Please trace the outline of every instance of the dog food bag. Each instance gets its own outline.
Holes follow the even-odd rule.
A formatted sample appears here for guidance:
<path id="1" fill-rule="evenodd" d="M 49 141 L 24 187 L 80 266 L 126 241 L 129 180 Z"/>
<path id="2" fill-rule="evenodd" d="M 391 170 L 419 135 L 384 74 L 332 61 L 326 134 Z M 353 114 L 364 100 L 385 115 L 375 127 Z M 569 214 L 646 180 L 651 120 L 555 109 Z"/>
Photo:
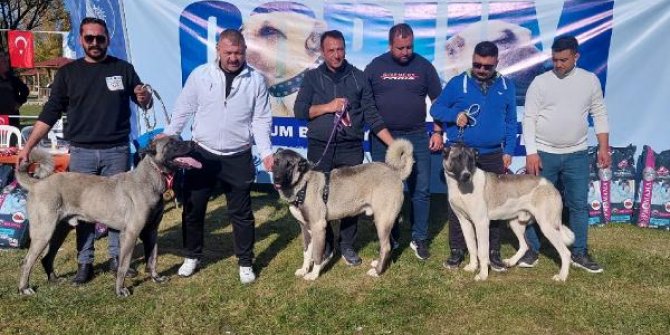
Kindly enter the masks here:
<path id="1" fill-rule="evenodd" d="M 20 248 L 26 245 L 28 237 L 28 220 L 26 212 L 26 199 L 27 194 L 25 190 L 17 186 L 16 182 L 13 182 L 4 189 L 2 196 L 3 200 L 0 206 L 0 247 Z"/>
<path id="2" fill-rule="evenodd" d="M 611 147 L 612 161 L 612 175 L 609 190 L 609 201 L 610 217 L 608 222 L 617 223 L 632 223 L 633 219 L 635 195 L 635 182 L 636 174 L 634 162 L 634 156 L 637 149 L 633 144 L 625 147 Z"/>
<path id="3" fill-rule="evenodd" d="M 670 149 L 659 153 L 655 153 L 650 146 L 645 146 L 638 162 L 638 169 L 642 169 L 637 208 L 638 209 L 637 222 L 638 226 L 665 229 L 670 229 Z"/>
<path id="4" fill-rule="evenodd" d="M 589 225 L 604 225 L 606 222 L 603 212 L 603 202 L 601 192 L 601 183 L 597 166 L 597 147 L 591 147 L 588 149 L 590 173 L 589 174 L 589 188 L 587 200 L 588 201 L 589 221 Z"/>

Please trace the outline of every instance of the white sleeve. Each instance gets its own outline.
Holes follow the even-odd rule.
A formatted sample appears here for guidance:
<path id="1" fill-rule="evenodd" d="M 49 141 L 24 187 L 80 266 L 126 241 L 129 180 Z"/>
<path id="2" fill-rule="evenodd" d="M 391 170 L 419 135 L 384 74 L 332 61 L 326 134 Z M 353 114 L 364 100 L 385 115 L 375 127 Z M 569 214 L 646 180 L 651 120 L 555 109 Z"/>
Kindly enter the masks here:
<path id="1" fill-rule="evenodd" d="M 596 134 L 609 133 L 608 119 L 608 115 L 607 110 L 604 103 L 603 95 L 599 79 L 594 75 L 592 73 L 592 96 L 590 109 L 589 111 L 592 117 L 594 124 L 594 129 Z"/>
<path id="2" fill-rule="evenodd" d="M 166 127 L 164 133 L 168 135 L 180 135 L 185 125 L 196 111 L 198 107 L 197 76 L 198 78 L 201 72 L 196 70 L 191 73 L 186 82 L 175 103 L 170 124 Z"/>
<path id="3" fill-rule="evenodd" d="M 257 87 L 257 94 L 252 117 L 252 131 L 255 143 L 262 159 L 263 159 L 272 154 L 272 147 L 270 135 L 271 135 L 272 117 L 270 106 L 268 90 L 264 80 L 259 76 L 253 78 L 255 79 Z"/>
<path id="4" fill-rule="evenodd" d="M 528 155 L 537 153 L 536 138 L 536 128 L 541 99 L 538 76 L 531 83 L 527 91 L 525 100 L 524 113 L 522 124 L 522 132 L 527 156 Z"/>

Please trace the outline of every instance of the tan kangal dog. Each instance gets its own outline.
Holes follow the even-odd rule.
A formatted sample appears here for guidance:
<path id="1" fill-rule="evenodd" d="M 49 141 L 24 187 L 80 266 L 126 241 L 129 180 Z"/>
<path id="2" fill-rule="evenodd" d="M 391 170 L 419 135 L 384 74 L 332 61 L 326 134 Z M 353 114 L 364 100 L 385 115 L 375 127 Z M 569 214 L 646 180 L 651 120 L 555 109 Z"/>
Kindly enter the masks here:
<path id="1" fill-rule="evenodd" d="M 374 215 L 374 221 L 380 244 L 380 255 L 378 260 L 373 261 L 368 274 L 374 277 L 381 275 L 385 270 L 391 256 L 390 233 L 403 204 L 403 181 L 410 175 L 414 161 L 412 143 L 403 139 L 397 139 L 389 146 L 385 162 L 378 162 L 362 164 L 356 166 L 333 169 L 329 178 L 322 172 L 313 170 L 312 164 L 293 150 L 281 150 L 276 153 L 273 171 L 273 182 L 281 197 L 290 203 L 289 210 L 300 224 L 302 229 L 304 261 L 302 267 L 295 272 L 296 276 L 309 280 L 315 280 L 332 255 L 325 255 L 325 237 L 327 222 L 361 214 Z"/>
<path id="2" fill-rule="evenodd" d="M 508 220 L 511 228 L 519 242 L 519 248 L 513 257 L 503 260 L 507 266 L 514 266 L 529 248 L 524 238 L 525 226 L 534 218 L 544 235 L 559 253 L 561 261 L 560 272 L 552 277 L 557 281 L 565 281 L 568 277 L 571 254 L 567 247 L 574 242 L 574 233 L 561 223 L 562 203 L 560 194 L 552 184 L 544 178 L 532 175 L 498 175 L 484 171 L 476 167 L 476 151 L 462 144 L 455 144 L 444 149 L 443 165 L 447 181 L 449 202 L 460 222 L 469 255 L 469 264 L 464 267 L 465 271 L 475 271 L 479 265 L 480 272 L 475 276 L 475 280 L 486 280 L 488 276 L 489 254 L 489 220 Z"/>

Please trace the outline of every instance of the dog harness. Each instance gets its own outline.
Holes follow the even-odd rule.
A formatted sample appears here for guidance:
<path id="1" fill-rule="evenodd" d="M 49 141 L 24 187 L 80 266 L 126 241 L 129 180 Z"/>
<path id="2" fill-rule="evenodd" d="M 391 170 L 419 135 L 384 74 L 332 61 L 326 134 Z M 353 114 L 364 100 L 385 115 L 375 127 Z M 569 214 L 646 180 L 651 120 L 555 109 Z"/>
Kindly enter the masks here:
<path id="1" fill-rule="evenodd" d="M 307 183 L 305 183 L 305 185 L 297 192 L 295 200 L 291 203 L 295 206 L 298 207 L 303 204 L 305 200 L 306 194 Z M 322 197 L 324 204 L 328 204 L 327 203 L 329 192 L 329 187 L 330 173 L 328 172 L 329 173 L 324 173 L 325 179 L 325 183 L 323 192 Z"/>

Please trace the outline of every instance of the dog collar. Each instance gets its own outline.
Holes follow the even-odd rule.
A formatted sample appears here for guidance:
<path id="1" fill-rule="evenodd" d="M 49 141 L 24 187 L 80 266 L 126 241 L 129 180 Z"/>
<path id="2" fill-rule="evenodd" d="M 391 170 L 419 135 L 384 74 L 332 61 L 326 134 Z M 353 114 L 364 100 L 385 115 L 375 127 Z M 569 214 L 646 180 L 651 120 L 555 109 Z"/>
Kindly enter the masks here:
<path id="1" fill-rule="evenodd" d="M 166 182 L 166 186 L 167 190 L 171 190 L 173 188 L 174 180 L 174 174 L 172 173 L 164 173 L 163 175 L 165 178 Z"/>
<path id="2" fill-rule="evenodd" d="M 305 76 L 307 69 L 292 78 L 274 85 L 268 88 L 268 93 L 274 97 L 285 97 L 292 94 L 297 92 L 299 89 L 302 81 Z"/>
<path id="3" fill-rule="evenodd" d="M 173 186 L 174 178 L 174 174 L 170 172 L 166 172 L 160 169 L 154 162 L 150 160 L 151 165 L 160 173 L 162 177 L 164 177 L 166 185 L 166 190 L 171 190 Z"/>

